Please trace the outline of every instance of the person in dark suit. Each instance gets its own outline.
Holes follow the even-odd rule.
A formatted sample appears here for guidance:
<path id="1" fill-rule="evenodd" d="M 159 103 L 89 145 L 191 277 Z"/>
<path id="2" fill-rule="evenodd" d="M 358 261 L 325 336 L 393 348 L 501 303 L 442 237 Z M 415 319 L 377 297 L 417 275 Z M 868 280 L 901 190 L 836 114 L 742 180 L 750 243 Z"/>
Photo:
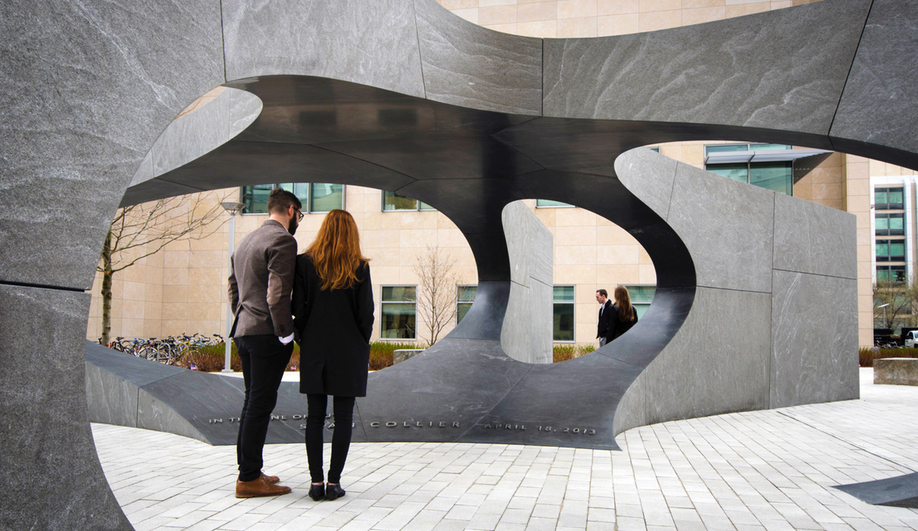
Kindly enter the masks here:
<path id="1" fill-rule="evenodd" d="M 611 312 L 609 342 L 621 336 L 631 328 L 638 322 L 638 316 L 636 311 L 631 303 L 629 292 L 625 286 L 620 285 L 615 288 L 614 293 L 615 303 Z"/>
<path id="2" fill-rule="evenodd" d="M 293 236 L 302 217 L 300 200 L 293 194 L 279 188 L 272 191 L 268 200 L 269 219 L 259 228 L 244 237 L 232 255 L 228 290 L 229 302 L 235 316 L 230 335 L 236 344 L 242 364 L 245 391 L 237 439 L 237 459 L 239 471 L 235 492 L 237 498 L 283 495 L 292 491 L 289 487 L 278 485 L 279 478 L 263 474 L 263 450 L 271 413 L 276 405 L 278 389 L 293 349 L 294 330 L 291 307 L 291 294 L 295 267 L 297 244 Z"/>
<path id="3" fill-rule="evenodd" d="M 600 289 L 596 291 L 596 299 L 600 306 L 597 331 L 597 337 L 600 342 L 600 347 L 605 346 L 610 339 L 610 320 L 612 313 L 612 303 L 608 298 L 608 292 L 604 289 Z"/>
<path id="4" fill-rule="evenodd" d="M 366 397 L 369 359 L 369 342 L 374 319 L 374 304 L 368 259 L 361 255 L 357 225 L 347 211 L 335 209 L 328 213 L 319 230 L 315 240 L 297 259 L 293 298 L 293 308 L 300 347 L 300 392 L 307 395 L 307 419 L 305 437 L 308 462 L 312 483 L 308 496 L 317 501 L 323 499 L 332 500 L 346 495 L 339 482 L 350 445 L 355 397 Z M 327 487 L 323 483 L 323 433 L 328 394 L 333 396 L 334 429 Z"/>

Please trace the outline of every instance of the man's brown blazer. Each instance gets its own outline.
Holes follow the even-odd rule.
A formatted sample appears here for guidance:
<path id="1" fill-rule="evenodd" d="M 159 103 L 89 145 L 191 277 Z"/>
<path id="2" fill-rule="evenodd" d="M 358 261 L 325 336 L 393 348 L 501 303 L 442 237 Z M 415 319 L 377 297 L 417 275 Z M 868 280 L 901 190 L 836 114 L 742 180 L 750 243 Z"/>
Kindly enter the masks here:
<path id="1" fill-rule="evenodd" d="M 281 223 L 269 219 L 259 228 L 245 236 L 235 250 L 231 259 L 231 273 L 229 277 L 228 294 L 230 306 L 235 316 L 231 337 L 258 335 L 272 335 L 286 337 L 294 333 L 291 309 L 291 293 L 295 269 L 297 242 Z"/>

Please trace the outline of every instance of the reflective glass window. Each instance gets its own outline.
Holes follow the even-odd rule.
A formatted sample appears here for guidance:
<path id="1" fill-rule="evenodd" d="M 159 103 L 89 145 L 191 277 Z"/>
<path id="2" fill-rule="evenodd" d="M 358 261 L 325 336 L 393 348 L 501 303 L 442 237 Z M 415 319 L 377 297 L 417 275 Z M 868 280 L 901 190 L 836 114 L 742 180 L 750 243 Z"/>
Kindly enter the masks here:
<path id="1" fill-rule="evenodd" d="M 471 307 L 477 292 L 477 286 L 457 286 L 457 325 L 465 316 Z"/>
<path id="2" fill-rule="evenodd" d="M 382 286 L 380 335 L 380 339 L 416 339 L 416 286 Z"/>
<path id="3" fill-rule="evenodd" d="M 553 286 L 553 340 L 561 342 L 570 342 L 574 341 L 574 286 Z"/>

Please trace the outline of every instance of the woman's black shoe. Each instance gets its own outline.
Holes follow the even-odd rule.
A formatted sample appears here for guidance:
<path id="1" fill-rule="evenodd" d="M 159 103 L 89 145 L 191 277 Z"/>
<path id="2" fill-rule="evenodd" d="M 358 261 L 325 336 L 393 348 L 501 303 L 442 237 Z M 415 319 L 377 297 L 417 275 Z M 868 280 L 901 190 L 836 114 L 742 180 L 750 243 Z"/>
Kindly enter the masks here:
<path id="1" fill-rule="evenodd" d="M 325 490 L 325 498 L 330 501 L 345 496 L 346 491 L 337 484 L 331 484 L 329 483 Z"/>
<path id="2" fill-rule="evenodd" d="M 325 490 L 324 485 L 320 484 L 316 485 L 311 485 L 310 489 L 308 493 L 309 497 L 315 501 L 319 501 L 325 499 Z"/>

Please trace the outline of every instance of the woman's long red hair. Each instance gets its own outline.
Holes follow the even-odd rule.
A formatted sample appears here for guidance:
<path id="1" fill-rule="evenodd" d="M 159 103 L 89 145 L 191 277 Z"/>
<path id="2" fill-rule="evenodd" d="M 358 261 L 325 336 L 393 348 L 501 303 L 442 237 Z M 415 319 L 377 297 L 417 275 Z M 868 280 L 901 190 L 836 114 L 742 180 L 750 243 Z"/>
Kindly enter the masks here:
<path id="1" fill-rule="evenodd" d="M 352 287 L 358 280 L 356 272 L 361 263 L 370 260 L 362 256 L 360 249 L 358 229 L 353 217 L 347 212 L 336 208 L 328 213 L 319 229 L 315 239 L 304 252 L 311 258 L 322 281 L 321 290 L 346 289 Z"/>
<path id="2" fill-rule="evenodd" d="M 626 287 L 620 285 L 615 288 L 614 293 L 615 302 L 618 307 L 618 317 L 621 322 L 630 322 L 634 319 L 634 315 L 629 293 Z"/>

